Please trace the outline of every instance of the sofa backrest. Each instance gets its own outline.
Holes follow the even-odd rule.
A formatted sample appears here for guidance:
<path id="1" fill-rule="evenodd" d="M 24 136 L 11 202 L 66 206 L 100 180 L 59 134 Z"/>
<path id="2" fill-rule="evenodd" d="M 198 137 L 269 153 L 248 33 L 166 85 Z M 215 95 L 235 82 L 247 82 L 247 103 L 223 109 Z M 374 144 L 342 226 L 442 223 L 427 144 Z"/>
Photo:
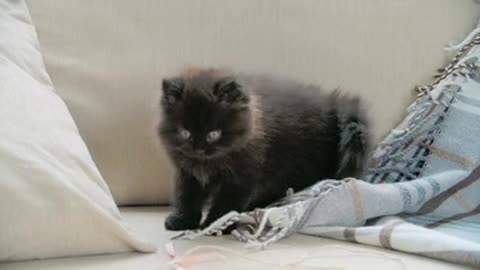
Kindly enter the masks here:
<path id="1" fill-rule="evenodd" d="M 154 126 L 161 79 L 186 65 L 227 66 L 241 71 L 273 73 L 321 85 L 326 89 L 340 88 L 365 97 L 373 117 L 375 138 L 379 139 L 403 117 L 405 107 L 414 99 L 413 86 L 427 83 L 432 73 L 446 61 L 442 47 L 465 36 L 474 26 L 479 15 L 479 8 L 472 0 L 404 0 L 400 1 L 316 0 L 210 0 L 200 1 L 178 0 L 102 0 L 50 0 L 32 1 L 28 3 L 38 32 L 46 63 L 56 89 L 66 102 L 100 170 L 109 184 L 117 204 L 148 204 L 169 202 L 173 170 L 161 146 L 157 147 Z"/>

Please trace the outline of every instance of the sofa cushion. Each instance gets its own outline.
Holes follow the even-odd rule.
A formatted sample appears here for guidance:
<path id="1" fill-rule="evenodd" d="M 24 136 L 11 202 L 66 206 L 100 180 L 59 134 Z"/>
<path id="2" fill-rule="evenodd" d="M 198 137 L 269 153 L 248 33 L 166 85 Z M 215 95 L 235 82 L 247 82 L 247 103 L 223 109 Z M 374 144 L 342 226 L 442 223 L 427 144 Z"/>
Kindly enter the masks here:
<path id="1" fill-rule="evenodd" d="M 109 189 L 94 163 L 65 104 L 55 92 L 44 66 L 37 38 L 25 2 L 22 0 L 0 1 L 0 118 L 0 262 L 15 260 L 134 251 L 153 251 L 155 247 L 136 238 L 125 225 L 115 204 Z"/>
<path id="2" fill-rule="evenodd" d="M 473 27 L 478 13 L 474 1 L 442 0 L 369 1 L 343 0 L 257 1 L 253 0 L 241 1 L 210 0 L 205 2 L 140 0 L 136 1 L 115 1 L 72 0 L 64 1 L 45 0 L 28 2 L 45 52 L 47 66 L 60 95 L 65 99 L 100 169 L 107 181 L 118 204 L 166 203 L 170 197 L 172 169 L 161 147 L 157 149 L 153 126 L 161 78 L 186 65 L 204 65 L 227 66 L 250 72 L 269 72 L 323 85 L 327 89 L 340 88 L 364 96 L 369 103 L 375 125 L 374 136 L 379 139 L 401 119 L 405 108 L 414 98 L 412 90 L 415 84 L 427 82 L 432 71 L 442 64 L 444 57 L 442 46 L 465 35 Z"/>
<path id="3" fill-rule="evenodd" d="M 421 257 L 373 247 L 309 236 L 295 235 L 289 238 L 279 241 L 264 251 L 256 251 L 245 249 L 243 243 L 224 237 L 206 237 L 197 239 L 193 241 L 172 241 L 177 254 L 181 256 L 195 248 L 200 248 L 195 254 L 203 254 L 211 251 L 218 252 L 226 258 L 224 260 L 195 264 L 186 269 L 191 270 L 200 270 L 221 269 L 242 270 L 315 269 L 364 270 L 377 269 L 400 270 L 432 269 L 439 270 L 449 270 L 472 269 L 467 267 Z M 131 227 L 155 243 L 159 248 L 157 252 L 152 254 L 141 254 L 129 253 L 104 256 L 93 256 L 47 260 L 9 263 L 2 265 L 1 270 L 62 270 L 66 269 L 85 270 L 118 270 L 131 269 L 154 270 L 171 270 L 167 265 L 171 260 L 164 249 L 164 245 L 169 242 L 169 238 L 178 233 L 165 231 L 162 225 L 170 210 L 169 208 L 155 207 L 129 207 L 120 209 L 122 215 Z M 281 268 L 277 265 L 286 265 L 299 262 L 307 257 L 304 264 L 317 267 L 287 267 Z M 208 250 L 209 246 L 215 246 L 226 250 Z"/>

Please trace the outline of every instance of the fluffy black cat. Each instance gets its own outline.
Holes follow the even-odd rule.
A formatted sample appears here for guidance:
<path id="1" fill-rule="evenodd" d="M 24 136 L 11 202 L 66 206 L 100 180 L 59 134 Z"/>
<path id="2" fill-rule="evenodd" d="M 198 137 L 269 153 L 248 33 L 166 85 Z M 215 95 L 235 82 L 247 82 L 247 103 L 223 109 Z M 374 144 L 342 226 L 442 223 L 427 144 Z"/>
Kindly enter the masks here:
<path id="1" fill-rule="evenodd" d="M 337 179 L 360 176 L 365 169 L 370 140 L 367 117 L 362 108 L 359 98 L 342 96 L 338 91 L 326 95 L 319 87 L 262 75 L 235 74 L 215 69 L 190 69 L 177 76 L 163 80 L 161 105 L 163 118 L 158 128 L 159 135 L 177 169 L 175 209 L 166 220 L 165 225 L 168 230 L 184 230 L 207 226 L 231 210 L 243 211 L 265 206 L 284 196 L 288 188 L 298 191 L 323 179 Z M 203 209 L 207 200 L 211 198 L 211 205 L 205 220 L 201 223 Z"/>

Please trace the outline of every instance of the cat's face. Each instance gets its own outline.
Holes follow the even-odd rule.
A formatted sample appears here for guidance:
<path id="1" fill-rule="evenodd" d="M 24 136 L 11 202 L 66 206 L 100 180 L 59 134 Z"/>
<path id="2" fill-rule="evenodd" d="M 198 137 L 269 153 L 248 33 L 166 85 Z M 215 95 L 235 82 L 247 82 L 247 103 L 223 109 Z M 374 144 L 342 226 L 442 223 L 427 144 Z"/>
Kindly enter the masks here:
<path id="1" fill-rule="evenodd" d="M 236 81 L 231 78 L 216 79 L 206 75 L 189 78 L 164 79 L 162 85 L 163 94 L 161 104 L 164 116 L 159 129 L 159 134 L 170 149 L 190 158 L 199 159 L 210 159 L 219 157 L 242 146 L 247 142 L 251 132 L 251 111 L 249 107 L 249 96 Z"/>

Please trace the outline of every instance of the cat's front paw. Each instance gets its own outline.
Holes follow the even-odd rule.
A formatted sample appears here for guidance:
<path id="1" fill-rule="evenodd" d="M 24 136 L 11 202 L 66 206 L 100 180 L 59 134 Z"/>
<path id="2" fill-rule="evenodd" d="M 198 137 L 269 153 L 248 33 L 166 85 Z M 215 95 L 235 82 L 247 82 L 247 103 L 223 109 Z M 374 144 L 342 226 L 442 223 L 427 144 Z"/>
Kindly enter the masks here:
<path id="1" fill-rule="evenodd" d="M 198 219 L 192 218 L 187 216 L 183 214 L 174 212 L 175 213 L 172 213 L 166 218 L 165 223 L 165 227 L 167 230 L 171 230 L 175 231 L 180 230 L 188 230 L 195 229 L 199 227 L 199 224 Z"/>

